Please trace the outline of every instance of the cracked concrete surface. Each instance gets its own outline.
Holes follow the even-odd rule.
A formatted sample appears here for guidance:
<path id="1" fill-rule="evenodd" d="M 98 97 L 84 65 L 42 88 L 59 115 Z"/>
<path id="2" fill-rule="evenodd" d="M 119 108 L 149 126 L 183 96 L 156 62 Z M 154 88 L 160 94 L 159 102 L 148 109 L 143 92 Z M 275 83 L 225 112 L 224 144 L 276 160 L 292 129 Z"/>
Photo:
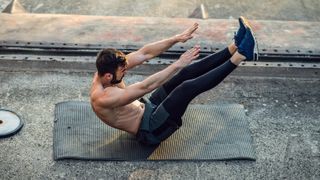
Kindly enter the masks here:
<path id="1" fill-rule="evenodd" d="M 53 161 L 52 154 L 52 137 L 54 104 L 68 100 L 89 100 L 88 94 L 91 81 L 92 72 L 19 72 L 0 71 L 0 95 L 1 101 L 0 106 L 11 109 L 19 114 L 25 122 L 25 127 L 17 135 L 0 140 L 1 179 L 97 179 L 230 179 L 320 179 L 320 155 L 319 151 L 320 129 L 320 116 L 319 112 L 320 102 L 320 78 L 314 78 L 255 77 L 232 75 L 216 88 L 205 93 L 196 98 L 192 103 L 213 103 L 218 100 L 228 101 L 243 104 L 246 108 L 249 119 L 250 129 L 253 135 L 257 158 L 256 161 L 181 161 L 140 162 L 80 161 L 67 160 L 63 161 Z M 142 79 L 147 76 L 130 73 L 127 80 L 128 84 Z"/>

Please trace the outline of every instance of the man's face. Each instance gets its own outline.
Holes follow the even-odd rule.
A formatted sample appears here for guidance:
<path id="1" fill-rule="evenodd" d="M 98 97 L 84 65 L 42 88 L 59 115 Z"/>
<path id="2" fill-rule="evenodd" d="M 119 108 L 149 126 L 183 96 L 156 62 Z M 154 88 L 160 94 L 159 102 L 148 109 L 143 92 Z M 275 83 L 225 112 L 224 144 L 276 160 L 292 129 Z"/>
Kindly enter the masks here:
<path id="1" fill-rule="evenodd" d="M 123 78 L 127 71 L 127 65 L 123 66 L 118 67 L 117 71 L 115 73 L 112 80 L 111 79 L 111 84 L 117 84 L 121 82 Z"/>

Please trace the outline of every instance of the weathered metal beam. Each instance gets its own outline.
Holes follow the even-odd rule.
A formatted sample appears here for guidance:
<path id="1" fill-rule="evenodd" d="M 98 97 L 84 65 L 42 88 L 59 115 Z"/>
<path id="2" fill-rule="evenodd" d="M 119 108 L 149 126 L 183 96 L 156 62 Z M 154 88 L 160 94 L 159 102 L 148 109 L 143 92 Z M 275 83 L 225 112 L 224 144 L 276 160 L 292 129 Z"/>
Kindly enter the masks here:
<path id="1" fill-rule="evenodd" d="M 121 50 L 126 53 L 129 53 L 138 50 L 139 46 L 133 45 L 126 45 L 104 44 L 80 44 L 64 43 L 42 42 L 34 42 L 12 41 L 0 41 L 0 55 L 38 55 L 53 56 L 57 54 L 61 56 L 95 56 L 101 48 L 106 47 L 110 47 L 115 48 Z M 278 48 L 276 49 L 262 49 L 259 53 L 260 61 L 278 61 L 313 62 L 320 62 L 320 51 L 302 50 L 301 49 L 295 50 L 291 50 Z M 183 46 L 177 46 L 170 49 L 160 55 L 161 58 L 172 59 L 176 59 L 188 48 Z M 200 52 L 200 58 L 218 51 L 224 47 L 203 46 Z"/>

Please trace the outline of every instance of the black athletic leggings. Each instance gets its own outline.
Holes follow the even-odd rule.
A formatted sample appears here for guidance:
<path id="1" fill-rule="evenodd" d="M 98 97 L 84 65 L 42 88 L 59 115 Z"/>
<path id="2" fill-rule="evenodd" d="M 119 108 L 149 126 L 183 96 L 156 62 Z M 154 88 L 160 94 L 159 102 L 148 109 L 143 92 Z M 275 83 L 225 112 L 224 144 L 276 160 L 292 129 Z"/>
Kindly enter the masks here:
<path id="1" fill-rule="evenodd" d="M 230 61 L 231 55 L 227 47 L 225 49 L 217 53 L 208 56 L 184 68 L 179 72 L 171 79 L 162 86 L 162 88 L 168 96 L 162 97 L 157 96 L 159 89 L 154 92 L 149 99 L 153 104 L 158 105 L 162 104 L 163 106 L 169 114 L 168 120 L 175 121 L 176 125 L 179 126 L 182 124 L 181 119 L 189 103 L 198 95 L 205 91 L 209 90 L 217 85 L 228 75 L 234 70 L 237 66 Z"/>

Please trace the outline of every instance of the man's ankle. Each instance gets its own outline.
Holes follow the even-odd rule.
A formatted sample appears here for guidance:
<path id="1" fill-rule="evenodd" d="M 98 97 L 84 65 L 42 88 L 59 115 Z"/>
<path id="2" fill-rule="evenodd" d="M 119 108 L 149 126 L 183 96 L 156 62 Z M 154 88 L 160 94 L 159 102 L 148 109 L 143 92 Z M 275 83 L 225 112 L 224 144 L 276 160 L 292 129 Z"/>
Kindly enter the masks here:
<path id="1" fill-rule="evenodd" d="M 229 45 L 228 48 L 229 53 L 232 55 L 237 51 L 237 45 L 236 47 L 235 43 L 233 43 Z"/>
<path id="2" fill-rule="evenodd" d="M 231 62 L 236 65 L 238 66 L 242 61 L 246 59 L 246 57 L 241 54 L 237 51 L 235 53 L 231 58 Z"/>

